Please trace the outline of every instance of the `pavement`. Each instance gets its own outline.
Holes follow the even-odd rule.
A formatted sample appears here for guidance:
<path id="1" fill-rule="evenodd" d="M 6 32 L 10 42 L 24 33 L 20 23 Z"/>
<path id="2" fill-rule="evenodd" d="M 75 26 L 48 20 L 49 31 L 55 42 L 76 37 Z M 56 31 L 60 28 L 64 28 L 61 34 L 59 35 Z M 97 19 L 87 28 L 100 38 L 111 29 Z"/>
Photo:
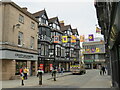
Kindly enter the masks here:
<path id="1" fill-rule="evenodd" d="M 84 85 L 80 88 L 102 88 L 100 87 L 105 88 L 110 88 L 111 86 L 111 77 L 107 75 L 102 76 L 104 75 L 96 75 L 96 76 L 88 81 L 85 85 L 84 87 Z M 39 84 L 39 78 L 36 76 L 31 76 L 26 80 L 24 80 L 24 84 L 26 85 L 22 86 L 21 85 L 21 80 L 12 80 L 2 81 L 2 88 L 14 88 L 23 87 L 27 87 L 38 86 Z M 52 81 L 53 79 L 51 75 L 51 73 L 46 73 L 42 75 L 43 79 L 42 77 L 43 80 L 42 81 L 43 85 L 49 83 L 51 83 L 47 81 L 51 79 Z M 57 74 L 57 78 L 61 79 L 59 78 L 64 77 L 71 74 L 71 72 L 66 72 L 62 74 L 58 73 Z"/>
<path id="2" fill-rule="evenodd" d="M 21 84 L 22 81 L 20 80 L 5 80 L 7 81 L 2 81 L 2 88 L 14 88 L 21 87 Z M 27 80 L 24 80 L 24 86 L 22 86 L 22 87 L 27 86 L 27 87 L 30 86 L 34 86 L 39 85 L 39 78 L 36 76 L 29 76 Z M 52 73 L 46 73 L 44 74 L 43 74 L 42 78 L 42 82 L 43 84 L 47 82 L 47 80 L 53 79 L 53 78 L 51 74 Z M 61 73 L 57 73 L 56 76 L 56 81 L 57 79 L 58 78 L 63 77 L 71 74 L 71 72 L 66 72 L 62 74 Z"/>

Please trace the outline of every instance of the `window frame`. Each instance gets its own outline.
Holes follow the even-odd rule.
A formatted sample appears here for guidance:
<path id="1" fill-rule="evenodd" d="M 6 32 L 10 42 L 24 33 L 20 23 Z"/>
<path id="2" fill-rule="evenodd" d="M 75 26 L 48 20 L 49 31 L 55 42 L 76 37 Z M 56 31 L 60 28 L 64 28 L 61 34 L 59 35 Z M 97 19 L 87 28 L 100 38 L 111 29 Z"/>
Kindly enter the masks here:
<path id="1" fill-rule="evenodd" d="M 35 24 L 32 20 L 31 23 L 31 29 L 35 30 Z"/>
<path id="2" fill-rule="evenodd" d="M 19 22 L 23 24 L 24 24 L 24 16 L 20 14 L 19 15 Z"/>
<path id="3" fill-rule="evenodd" d="M 23 44 L 23 32 L 20 32 L 19 30 L 18 35 L 18 46 L 22 46 Z M 20 39 L 20 43 L 19 41 Z"/>
<path id="4" fill-rule="evenodd" d="M 34 49 L 34 44 L 35 38 L 32 36 L 31 35 L 30 42 L 30 48 L 33 49 Z"/>

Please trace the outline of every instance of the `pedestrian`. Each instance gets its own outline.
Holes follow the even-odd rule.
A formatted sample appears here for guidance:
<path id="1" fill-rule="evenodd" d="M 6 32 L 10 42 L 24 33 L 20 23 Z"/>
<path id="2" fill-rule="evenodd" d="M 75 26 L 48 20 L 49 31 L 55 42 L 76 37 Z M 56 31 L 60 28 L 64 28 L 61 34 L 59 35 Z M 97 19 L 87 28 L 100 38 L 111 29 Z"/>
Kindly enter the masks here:
<path id="1" fill-rule="evenodd" d="M 102 71 L 103 76 L 106 72 L 105 67 L 103 65 L 101 69 Z"/>
<path id="2" fill-rule="evenodd" d="M 55 74 L 56 76 L 57 70 L 57 69 L 58 68 L 54 67 L 52 69 L 52 78 Z"/>
<path id="3" fill-rule="evenodd" d="M 51 72 L 52 78 L 54 74 L 54 69 L 53 67 Z"/>
<path id="4" fill-rule="evenodd" d="M 37 78 L 39 76 L 39 72 L 42 72 L 43 75 L 44 72 L 41 68 L 40 70 L 40 66 L 37 71 Z"/>
<path id="5" fill-rule="evenodd" d="M 24 83 L 24 74 L 22 69 L 20 76 L 21 76 L 22 83 L 21 84 L 23 87 Z"/>
<path id="6" fill-rule="evenodd" d="M 58 69 L 58 73 L 62 72 L 61 71 L 60 66 Z"/>
<path id="7" fill-rule="evenodd" d="M 102 75 L 102 66 L 99 67 L 100 71 L 100 75 Z"/>
<path id="8" fill-rule="evenodd" d="M 23 73 L 23 68 L 21 67 L 19 72 L 21 76 L 22 71 Z"/>
<path id="9" fill-rule="evenodd" d="M 30 77 L 30 72 L 28 66 L 27 69 L 27 80 L 29 75 Z"/>
<path id="10" fill-rule="evenodd" d="M 24 71 L 24 79 L 27 80 L 27 77 L 28 69 L 25 67 L 23 71 Z"/>
<path id="11" fill-rule="evenodd" d="M 61 68 L 61 75 L 63 75 L 63 68 Z"/>

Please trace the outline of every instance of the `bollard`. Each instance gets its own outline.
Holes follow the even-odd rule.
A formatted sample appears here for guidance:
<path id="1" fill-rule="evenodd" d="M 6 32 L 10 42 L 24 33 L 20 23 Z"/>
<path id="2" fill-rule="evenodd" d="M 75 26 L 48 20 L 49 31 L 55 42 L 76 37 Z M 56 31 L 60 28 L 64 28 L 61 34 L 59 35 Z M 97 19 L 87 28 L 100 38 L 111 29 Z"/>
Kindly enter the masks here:
<path id="1" fill-rule="evenodd" d="M 22 86 L 24 86 L 24 80 L 22 80 Z"/>
<path id="2" fill-rule="evenodd" d="M 55 80 L 56 82 L 56 71 L 53 71 L 54 82 Z"/>
<path id="3" fill-rule="evenodd" d="M 39 81 L 39 85 L 42 85 L 42 72 L 38 72 Z"/>
<path id="4" fill-rule="evenodd" d="M 24 86 L 24 74 L 22 72 L 21 74 L 22 86 Z"/>

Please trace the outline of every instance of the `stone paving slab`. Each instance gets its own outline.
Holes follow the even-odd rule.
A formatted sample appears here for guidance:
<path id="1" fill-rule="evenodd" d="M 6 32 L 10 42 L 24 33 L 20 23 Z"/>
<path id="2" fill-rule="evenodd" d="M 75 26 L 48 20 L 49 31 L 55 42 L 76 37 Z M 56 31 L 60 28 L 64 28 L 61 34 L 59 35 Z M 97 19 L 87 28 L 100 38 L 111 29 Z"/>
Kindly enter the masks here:
<path id="1" fill-rule="evenodd" d="M 21 85 L 21 80 L 5 80 L 7 81 L 2 81 L 2 88 L 14 88 L 22 86 Z M 24 80 L 25 87 L 26 86 L 35 86 L 39 84 L 39 78 L 36 76 L 31 76 L 30 78 L 29 76 L 27 80 Z M 51 73 L 49 73 L 45 74 L 47 73 L 43 74 L 42 78 L 43 78 L 42 82 L 43 81 L 42 83 L 48 82 L 46 81 L 53 78 L 52 77 Z M 67 72 L 62 75 L 59 73 L 57 73 L 57 78 L 60 77 L 61 77 L 71 74 L 71 72 Z"/>
<path id="2" fill-rule="evenodd" d="M 13 80 L 3 81 L 2 84 L 2 88 L 19 88 L 17 87 L 22 88 L 22 87 L 25 88 L 30 87 L 39 86 L 39 78 L 36 76 L 31 76 L 33 77 L 28 77 L 28 80 L 24 80 L 25 86 L 21 86 L 21 80 Z M 98 74 L 99 75 L 97 75 L 93 78 L 89 80 L 86 84 L 81 87 L 82 88 L 99 88 L 103 87 L 106 88 L 110 88 L 111 86 L 110 87 L 111 83 L 111 77 L 107 75 L 102 76 Z M 50 73 L 46 73 L 48 74 L 44 74 L 43 77 L 43 83 L 42 87 L 45 87 L 43 86 L 48 87 L 46 85 L 50 83 L 49 81 L 48 83 L 48 80 L 53 79 Z M 63 77 L 71 74 L 71 72 L 67 72 L 62 75 L 59 73 L 57 74 L 57 78 L 60 79 L 59 77 Z M 97 73 L 100 71 L 95 71 Z M 86 74 L 86 76 L 90 76 L 88 75 Z M 89 72 L 91 73 L 93 72 Z M 89 74 L 91 75 L 93 74 Z"/>

